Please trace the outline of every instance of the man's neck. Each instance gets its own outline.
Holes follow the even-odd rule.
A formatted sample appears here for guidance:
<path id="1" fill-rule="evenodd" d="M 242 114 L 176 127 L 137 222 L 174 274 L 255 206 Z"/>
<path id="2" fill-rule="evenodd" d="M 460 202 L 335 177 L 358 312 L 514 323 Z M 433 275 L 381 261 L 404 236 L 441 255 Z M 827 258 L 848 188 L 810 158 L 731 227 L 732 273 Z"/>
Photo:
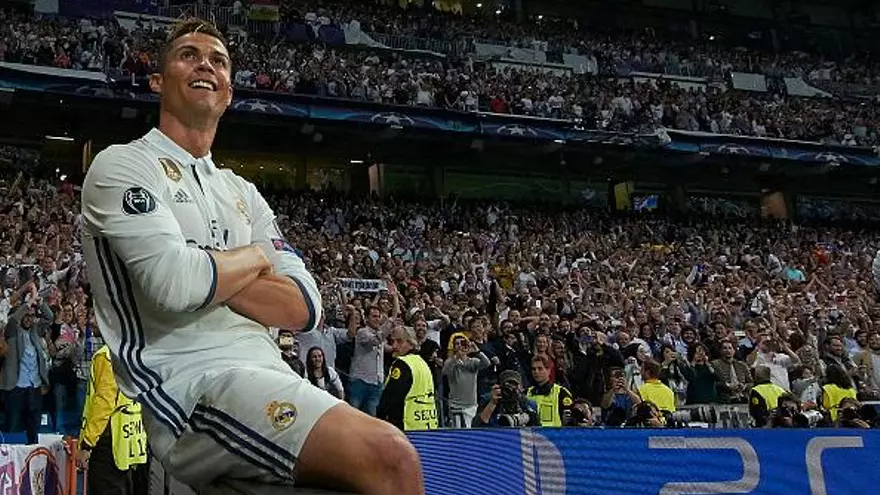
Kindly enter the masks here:
<path id="1" fill-rule="evenodd" d="M 160 119 L 159 130 L 176 144 L 186 151 L 195 158 L 201 158 L 207 156 L 210 152 L 214 137 L 215 138 L 218 121 L 206 122 L 198 122 L 194 118 L 192 122 L 183 122 L 173 115 L 164 111 L 160 113 Z"/>

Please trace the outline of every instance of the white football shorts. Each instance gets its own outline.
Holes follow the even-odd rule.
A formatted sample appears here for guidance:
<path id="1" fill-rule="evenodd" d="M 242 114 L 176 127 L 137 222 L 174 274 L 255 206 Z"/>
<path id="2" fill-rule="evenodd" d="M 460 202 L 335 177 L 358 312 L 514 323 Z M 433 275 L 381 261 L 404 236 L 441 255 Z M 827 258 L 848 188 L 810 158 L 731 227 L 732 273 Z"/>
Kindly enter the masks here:
<path id="1" fill-rule="evenodd" d="M 161 423 L 145 414 L 150 441 L 173 445 L 165 456 L 160 460 L 167 471 L 179 481 L 196 488 L 204 486 L 218 478 L 245 479 L 268 483 L 293 484 L 297 457 L 311 430 L 324 413 L 342 402 L 293 372 L 282 360 L 252 368 L 232 368 L 221 372 L 210 380 L 209 387 L 197 404 L 181 437 L 174 441 L 172 432 Z"/>

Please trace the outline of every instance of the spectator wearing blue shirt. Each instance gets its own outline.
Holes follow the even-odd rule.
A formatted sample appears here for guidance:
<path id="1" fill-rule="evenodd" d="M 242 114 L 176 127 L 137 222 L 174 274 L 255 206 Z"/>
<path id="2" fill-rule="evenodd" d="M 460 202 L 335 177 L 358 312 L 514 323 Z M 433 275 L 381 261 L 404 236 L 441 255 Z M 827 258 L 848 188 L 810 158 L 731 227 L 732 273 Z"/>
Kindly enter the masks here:
<path id="1" fill-rule="evenodd" d="M 610 386 L 603 396 L 601 403 L 603 423 L 609 426 L 621 426 L 628 419 L 633 407 L 642 401 L 639 395 L 629 387 L 623 372 L 619 369 L 614 369 L 611 374 Z"/>

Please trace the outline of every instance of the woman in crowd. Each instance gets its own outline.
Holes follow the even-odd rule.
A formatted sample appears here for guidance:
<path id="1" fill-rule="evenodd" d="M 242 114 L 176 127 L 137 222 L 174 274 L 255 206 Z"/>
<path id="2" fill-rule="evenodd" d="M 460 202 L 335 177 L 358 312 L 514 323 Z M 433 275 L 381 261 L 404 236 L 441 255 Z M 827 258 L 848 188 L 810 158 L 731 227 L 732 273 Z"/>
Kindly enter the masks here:
<path id="1" fill-rule="evenodd" d="M 691 372 L 692 376 L 689 382 L 687 390 L 687 404 L 700 404 L 713 403 L 717 401 L 717 394 L 716 387 L 720 380 L 709 362 L 709 353 L 707 347 L 701 343 L 692 347 L 690 351 Z"/>
<path id="2" fill-rule="evenodd" d="M 336 397 L 340 399 L 345 399 L 342 381 L 335 369 L 327 364 L 324 353 L 321 347 L 316 346 L 309 349 L 306 360 L 306 371 L 308 380 L 315 386 L 324 390 Z"/>

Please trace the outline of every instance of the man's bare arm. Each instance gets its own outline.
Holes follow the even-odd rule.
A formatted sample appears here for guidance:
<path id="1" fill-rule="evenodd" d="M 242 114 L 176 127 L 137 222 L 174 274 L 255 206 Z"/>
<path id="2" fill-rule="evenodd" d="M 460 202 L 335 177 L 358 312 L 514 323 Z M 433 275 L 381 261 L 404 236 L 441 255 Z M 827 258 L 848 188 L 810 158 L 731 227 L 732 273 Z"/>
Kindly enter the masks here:
<path id="1" fill-rule="evenodd" d="M 314 317 L 314 309 L 310 300 L 304 296 L 299 286 L 291 278 L 277 275 L 261 275 L 226 301 L 227 305 L 236 312 L 253 320 L 265 326 L 293 330 L 300 330 L 305 328 Z"/>
<path id="2" fill-rule="evenodd" d="M 254 245 L 250 245 L 226 251 L 214 251 L 210 252 L 216 271 L 216 287 L 210 304 L 217 304 L 229 301 L 240 292 L 246 289 L 262 275 L 271 273 L 272 265 L 261 247 Z"/>

